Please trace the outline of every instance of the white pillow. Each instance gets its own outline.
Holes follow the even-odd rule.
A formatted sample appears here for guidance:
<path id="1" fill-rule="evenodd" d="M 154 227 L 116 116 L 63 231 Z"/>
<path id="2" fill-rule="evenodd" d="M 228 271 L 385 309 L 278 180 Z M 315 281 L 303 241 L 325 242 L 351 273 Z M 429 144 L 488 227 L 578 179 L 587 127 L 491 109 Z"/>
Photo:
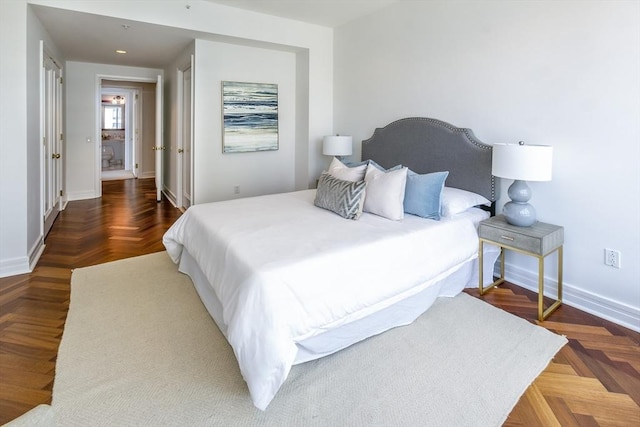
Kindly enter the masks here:
<path id="1" fill-rule="evenodd" d="M 367 168 L 367 164 L 365 164 L 353 167 L 349 167 L 342 163 L 341 161 L 334 157 L 331 163 L 327 172 L 334 177 L 346 181 L 357 182 L 363 180 Z"/>
<path id="2" fill-rule="evenodd" d="M 450 187 L 444 187 L 441 198 L 441 202 L 442 216 L 452 216 L 465 211 L 473 206 L 483 205 L 491 206 L 491 202 L 481 195 L 464 190 Z"/>
<path id="3" fill-rule="evenodd" d="M 367 166 L 365 177 L 366 187 L 366 196 L 364 202 L 364 211 L 371 213 L 393 220 L 400 220 L 404 218 L 404 206 L 403 206 L 408 168 L 404 167 L 395 170 L 383 171 L 373 166 Z"/>

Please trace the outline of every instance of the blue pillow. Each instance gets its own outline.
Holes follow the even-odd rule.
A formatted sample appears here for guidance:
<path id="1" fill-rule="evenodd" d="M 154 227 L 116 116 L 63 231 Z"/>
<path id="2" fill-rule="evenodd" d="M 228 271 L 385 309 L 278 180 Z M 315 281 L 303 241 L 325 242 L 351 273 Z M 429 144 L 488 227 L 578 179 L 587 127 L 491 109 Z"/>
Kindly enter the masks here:
<path id="1" fill-rule="evenodd" d="M 409 170 L 406 183 L 404 203 L 404 212 L 430 219 L 440 220 L 441 197 L 444 184 L 449 172 L 447 171 L 441 172 L 437 172 L 421 175 Z"/>

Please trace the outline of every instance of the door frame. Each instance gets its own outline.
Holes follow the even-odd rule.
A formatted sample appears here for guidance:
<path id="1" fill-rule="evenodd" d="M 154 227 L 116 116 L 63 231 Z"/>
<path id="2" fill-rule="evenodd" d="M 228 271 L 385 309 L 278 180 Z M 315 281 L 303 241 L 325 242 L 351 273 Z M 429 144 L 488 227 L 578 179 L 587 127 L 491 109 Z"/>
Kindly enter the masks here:
<path id="1" fill-rule="evenodd" d="M 162 75 L 158 74 L 156 82 L 156 107 L 155 116 L 156 120 L 155 125 L 156 130 L 155 135 L 155 144 L 154 148 L 155 152 L 155 173 L 156 195 L 156 201 L 159 202 L 162 200 L 162 196 L 164 183 L 164 172 L 163 168 L 164 160 L 164 155 L 163 122 L 163 79 Z"/>
<path id="2" fill-rule="evenodd" d="M 194 119 L 193 109 L 194 107 L 194 55 L 190 55 L 190 60 L 177 69 L 177 101 L 178 107 L 177 134 L 176 167 L 176 203 L 179 209 L 184 209 L 184 173 L 183 169 L 185 160 L 190 162 L 189 175 L 190 205 L 194 205 L 193 176 L 193 154 L 194 150 L 193 143 Z M 190 120 L 188 126 L 190 126 L 190 145 L 189 158 L 185 159 L 184 151 L 180 155 L 180 150 L 184 150 L 185 143 L 184 136 L 184 114 L 186 107 L 184 104 L 184 77 L 186 70 L 190 70 L 190 105 L 188 106 L 190 110 Z"/>
<path id="3" fill-rule="evenodd" d="M 142 142 L 139 136 L 144 133 L 142 118 L 142 113 L 144 106 L 142 98 L 141 88 L 136 88 L 132 90 L 133 94 L 133 102 L 134 106 L 131 115 L 132 126 L 131 127 L 130 137 L 133 145 L 132 152 L 132 164 L 131 166 L 132 172 L 135 178 L 139 177 L 138 169 L 137 165 L 139 165 L 142 154 Z"/>
<path id="4" fill-rule="evenodd" d="M 101 134 L 102 132 L 101 109 L 96 107 L 94 141 L 96 140 L 94 154 L 94 194 L 98 197 L 102 197 L 101 160 Z M 102 87 L 102 81 L 106 80 L 127 82 L 140 83 L 157 83 L 159 79 L 152 77 L 135 77 L 119 75 L 103 74 L 96 74 L 95 89 L 95 100 L 94 105 L 101 105 Z M 163 130 L 163 124 L 164 110 L 162 105 L 156 105 L 156 126 Z M 134 108 L 138 109 L 139 103 L 134 103 Z M 139 163 L 142 159 L 138 158 L 134 160 Z M 160 120 L 160 124 L 158 124 L 158 117 Z M 138 138 L 136 144 L 140 143 Z M 162 87 L 158 88 L 162 92 Z M 138 176 L 137 171 L 134 175 Z M 156 86 L 156 92 L 158 89 Z"/>

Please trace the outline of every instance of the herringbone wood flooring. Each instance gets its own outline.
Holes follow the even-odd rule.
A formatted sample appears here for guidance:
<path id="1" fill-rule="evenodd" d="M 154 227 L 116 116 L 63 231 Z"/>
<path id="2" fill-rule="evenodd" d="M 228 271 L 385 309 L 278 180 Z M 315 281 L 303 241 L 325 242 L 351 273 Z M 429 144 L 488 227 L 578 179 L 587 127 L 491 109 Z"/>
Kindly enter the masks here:
<path id="1" fill-rule="evenodd" d="M 526 391 L 504 425 L 509 426 L 640 426 L 640 334 L 566 305 L 562 306 L 544 322 L 537 321 L 537 294 L 508 283 L 493 290 L 482 297 L 486 302 L 555 332 L 566 336 L 569 342 L 558 353 L 547 368 Z M 477 289 L 467 289 L 468 294 L 478 296 Z"/>
<path id="2" fill-rule="evenodd" d="M 71 269 L 164 250 L 160 237 L 181 213 L 166 202 L 156 203 L 153 179 L 104 182 L 102 199 L 71 202 L 60 215 L 46 241 L 46 249 L 33 273 L 0 280 L 0 424 L 9 421 L 39 404 L 50 403 L 57 350 L 61 338 L 69 302 L 69 285 Z M 549 366 L 529 388 L 506 421 L 505 426 L 640 426 L 640 335 L 634 332 L 567 306 L 561 306 L 542 326 L 568 337 L 569 343 L 556 356 Z M 507 283 L 484 296 L 484 300 L 536 324 L 536 294 Z M 477 296 L 477 290 L 468 290 L 471 295 Z M 478 370 L 483 368 L 478 360 Z"/>
<path id="3" fill-rule="evenodd" d="M 45 241 L 46 247 L 34 271 L 29 274 L 0 279 L 0 424 L 7 422 L 41 403 L 50 403 L 56 358 L 68 308 L 70 293 L 71 269 L 164 250 L 161 239 L 167 228 L 181 215 L 168 201 L 155 202 L 155 184 L 154 179 L 103 181 L 103 198 L 70 202 L 60 214 Z"/>

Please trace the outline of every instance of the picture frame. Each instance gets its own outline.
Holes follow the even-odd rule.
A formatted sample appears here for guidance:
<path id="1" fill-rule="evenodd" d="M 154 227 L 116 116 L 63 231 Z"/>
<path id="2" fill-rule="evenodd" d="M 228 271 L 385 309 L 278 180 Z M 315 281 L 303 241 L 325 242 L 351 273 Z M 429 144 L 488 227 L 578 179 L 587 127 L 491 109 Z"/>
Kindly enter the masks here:
<path id="1" fill-rule="evenodd" d="M 279 150 L 278 120 L 278 84 L 226 81 L 222 81 L 223 138 L 222 153 L 236 153 Z"/>

